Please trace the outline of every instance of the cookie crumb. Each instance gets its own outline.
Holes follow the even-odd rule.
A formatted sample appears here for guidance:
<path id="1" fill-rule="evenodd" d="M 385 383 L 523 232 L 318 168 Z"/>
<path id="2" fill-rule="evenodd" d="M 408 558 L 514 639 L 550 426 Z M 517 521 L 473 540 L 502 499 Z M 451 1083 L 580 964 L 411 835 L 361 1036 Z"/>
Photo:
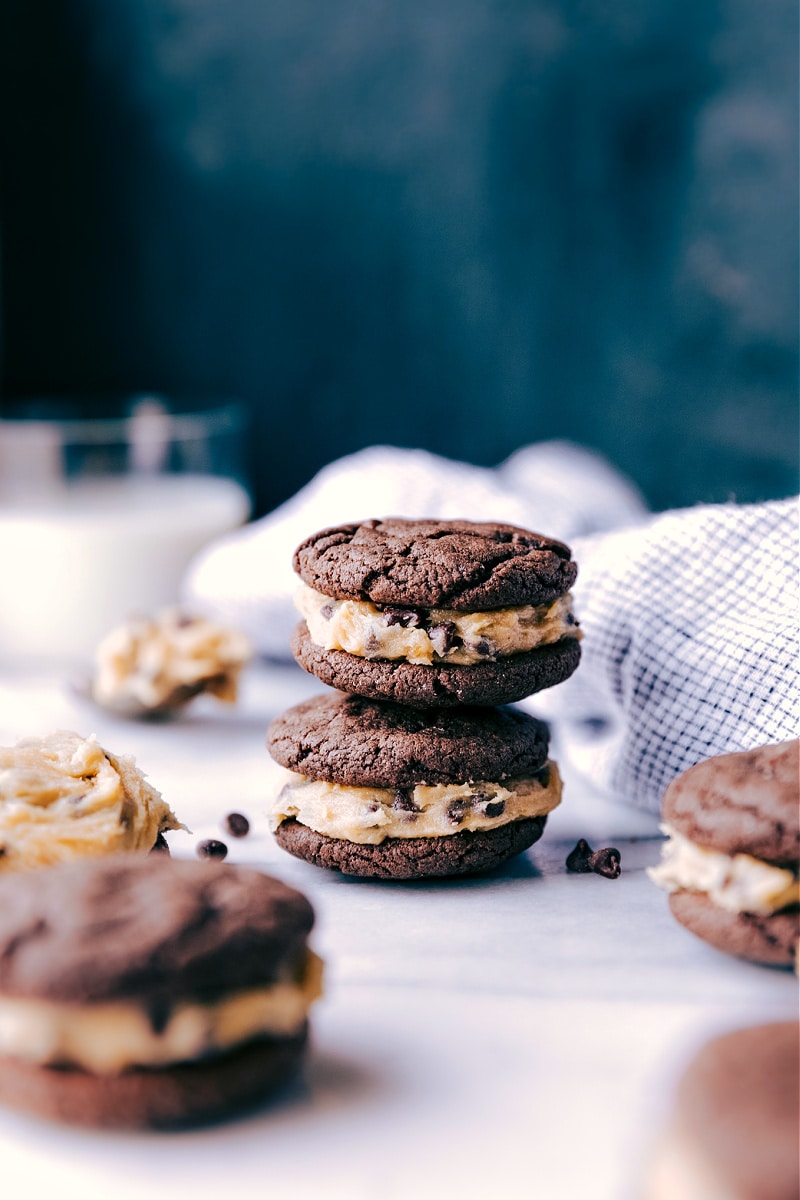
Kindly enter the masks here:
<path id="1" fill-rule="evenodd" d="M 197 844 L 196 852 L 199 857 L 221 860 L 227 856 L 228 848 L 224 842 L 216 839 L 207 839 Z"/>
<path id="2" fill-rule="evenodd" d="M 606 847 L 591 854 L 588 861 L 590 870 L 605 877 L 613 879 L 619 877 L 621 870 L 621 856 L 619 850 L 614 847 Z"/>
<path id="3" fill-rule="evenodd" d="M 568 855 L 566 859 L 566 867 L 568 871 L 579 873 L 588 873 L 593 871 L 589 861 L 593 853 L 592 849 L 586 840 L 581 837 L 574 848 Z"/>
<path id="4" fill-rule="evenodd" d="M 231 836 L 238 838 L 243 838 L 250 832 L 250 823 L 248 819 L 244 814 L 237 812 L 230 812 L 225 819 L 225 827 Z"/>

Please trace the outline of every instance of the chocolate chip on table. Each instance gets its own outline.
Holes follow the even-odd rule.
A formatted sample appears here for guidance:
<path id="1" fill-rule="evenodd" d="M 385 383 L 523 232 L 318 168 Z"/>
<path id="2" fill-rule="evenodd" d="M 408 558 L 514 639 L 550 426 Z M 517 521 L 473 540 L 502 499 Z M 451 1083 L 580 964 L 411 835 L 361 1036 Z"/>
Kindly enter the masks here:
<path id="1" fill-rule="evenodd" d="M 228 851 L 227 845 L 222 841 L 215 839 L 207 839 L 197 844 L 196 852 L 199 857 L 220 860 L 224 859 L 227 855 Z"/>
<path id="2" fill-rule="evenodd" d="M 589 860 L 590 869 L 594 872 L 608 878 L 617 878 L 621 872 L 621 856 L 619 850 L 614 847 L 606 847 L 590 855 Z"/>
<path id="3" fill-rule="evenodd" d="M 436 653 L 441 657 L 445 656 L 449 651 L 455 647 L 458 641 L 455 622 L 450 621 L 444 621 L 429 627 L 427 632 Z"/>
<path id="4" fill-rule="evenodd" d="M 225 819 L 225 827 L 230 835 L 236 838 L 243 838 L 250 832 L 250 822 L 246 816 L 238 812 L 230 812 Z"/>
<path id="5" fill-rule="evenodd" d="M 418 628 L 421 624 L 421 616 L 419 612 L 412 608 L 400 606 L 387 606 L 383 611 L 385 621 L 388 626 L 399 625 L 404 628 Z"/>
<path id="6" fill-rule="evenodd" d="M 580 838 L 573 850 L 569 853 L 566 859 L 566 866 L 568 871 L 579 873 L 589 873 L 593 870 L 588 861 L 593 853 L 586 839 Z"/>

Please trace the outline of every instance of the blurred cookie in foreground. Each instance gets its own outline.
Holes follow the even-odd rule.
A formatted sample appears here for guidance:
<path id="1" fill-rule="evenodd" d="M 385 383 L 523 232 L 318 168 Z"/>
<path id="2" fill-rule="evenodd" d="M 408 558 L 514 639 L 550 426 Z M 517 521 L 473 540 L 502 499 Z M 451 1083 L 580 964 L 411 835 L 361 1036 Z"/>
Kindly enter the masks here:
<path id="1" fill-rule="evenodd" d="M 711 758 L 692 766 L 669 785 L 663 801 L 663 830 L 669 835 L 660 864 L 648 872 L 654 881 L 670 893 L 670 909 L 686 928 L 720 950 L 759 963 L 780 966 L 794 965 L 800 931 L 800 782 L 800 742 L 795 740 Z"/>
<path id="2" fill-rule="evenodd" d="M 798 1109 L 798 1057 L 800 1046 L 797 1021 L 748 1028 L 713 1039 L 696 1055 L 679 1083 L 672 1117 L 652 1156 L 642 1200 L 796 1200 L 800 1192 L 800 1113 Z"/>
<path id="3" fill-rule="evenodd" d="M 284 1083 L 298 1067 L 307 1040 L 307 1009 L 320 992 L 321 964 L 306 944 L 314 914 L 304 895 L 255 870 L 219 864 L 173 860 L 163 856 L 122 856 L 88 863 L 64 865 L 16 880 L 0 879 L 0 1099 L 7 1105 L 75 1124 L 114 1127 L 161 1127 L 216 1119 L 256 1101 Z"/>
<path id="4" fill-rule="evenodd" d="M 103 748 L 93 736 L 85 738 L 71 731 L 58 731 L 44 737 L 24 739 L 12 747 L 0 747 L 0 873 L 45 867 L 70 859 L 102 856 L 119 852 L 167 849 L 164 832 L 185 828 L 129 756 L 116 755 Z"/>
<path id="5" fill-rule="evenodd" d="M 294 567 L 303 582 L 295 600 L 304 620 L 293 633 L 292 650 L 299 664 L 327 684 L 345 692 L 417 706 L 492 705 L 510 703 L 561 682 L 573 673 L 580 659 L 580 631 L 572 611 L 570 589 L 578 571 L 566 544 L 511 525 L 450 520 L 417 520 L 390 518 L 330 528 L 307 538 L 294 553 Z"/>
<path id="6" fill-rule="evenodd" d="M 513 708 L 420 710 L 332 692 L 290 708 L 270 725 L 267 744 L 272 757 L 285 769 L 269 812 L 277 842 L 287 851 L 314 864 L 351 875 L 391 879 L 411 879 L 468 874 L 493 868 L 531 846 L 542 834 L 548 813 L 561 802 L 561 782 L 556 764 L 548 760 L 548 733 L 543 723 Z"/>
<path id="7" fill-rule="evenodd" d="M 112 712 L 136 718 L 154 718 L 174 715 L 200 694 L 210 695 L 227 704 L 237 700 L 239 678 L 243 668 L 252 655 L 250 643 L 239 631 L 216 624 L 204 617 L 169 608 L 152 617 L 137 617 L 111 631 L 103 640 L 96 651 L 94 669 L 88 690 L 95 703 Z"/>

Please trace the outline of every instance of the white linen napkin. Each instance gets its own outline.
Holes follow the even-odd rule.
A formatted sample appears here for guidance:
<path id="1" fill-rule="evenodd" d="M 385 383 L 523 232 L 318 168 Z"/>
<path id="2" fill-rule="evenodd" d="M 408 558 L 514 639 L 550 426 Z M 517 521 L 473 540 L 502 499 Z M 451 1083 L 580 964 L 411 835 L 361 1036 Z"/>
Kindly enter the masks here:
<path id="1" fill-rule="evenodd" d="M 282 507 L 207 548 L 192 564 L 185 578 L 182 599 L 186 606 L 243 630 L 264 657 L 287 658 L 289 633 L 298 619 L 291 599 L 298 583 L 290 565 L 295 547 L 313 531 L 343 522 L 392 515 L 498 520 L 517 524 L 569 542 L 580 568 L 573 594 L 584 634 L 582 663 L 572 680 L 525 700 L 523 706 L 552 722 L 557 741 L 574 766 L 616 797 L 658 812 L 666 783 L 688 765 L 711 755 L 797 736 L 800 713 L 798 690 L 797 501 L 699 507 L 652 517 L 635 487 L 593 452 L 567 443 L 553 442 L 524 447 L 496 469 L 478 468 L 417 451 L 375 446 L 331 464 Z"/>

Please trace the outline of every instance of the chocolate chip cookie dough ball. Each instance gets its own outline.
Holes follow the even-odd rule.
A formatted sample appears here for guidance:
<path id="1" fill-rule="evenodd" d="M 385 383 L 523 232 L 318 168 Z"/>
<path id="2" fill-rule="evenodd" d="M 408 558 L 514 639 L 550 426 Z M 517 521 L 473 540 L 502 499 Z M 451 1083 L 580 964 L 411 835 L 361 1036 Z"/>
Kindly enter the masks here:
<path id="1" fill-rule="evenodd" d="M 9 1105 L 75 1124 L 148 1128 L 215 1119 L 257 1100 L 283 1083 L 295 1071 L 307 1040 L 307 1010 L 320 991 L 320 962 L 306 944 L 314 920 L 311 906 L 302 894 L 255 870 L 218 864 L 126 855 L 0 879 L 0 1099 Z"/>
<path id="2" fill-rule="evenodd" d="M 389 879 L 411 879 L 468 874 L 494 868 L 529 847 L 541 836 L 548 813 L 560 803 L 561 783 L 556 764 L 548 760 L 548 735 L 544 724 L 513 708 L 417 709 L 340 694 L 326 694 L 296 706 L 275 719 L 268 732 L 268 747 L 273 758 L 285 769 L 269 812 L 277 841 L 287 851 L 310 862 L 351 875 Z"/>
<path id="3" fill-rule="evenodd" d="M 764 964 L 788 967 L 795 962 L 800 931 L 800 742 L 796 740 L 710 758 L 691 767 L 672 782 L 666 792 L 663 807 L 664 831 L 669 835 L 660 864 L 649 872 L 654 881 L 670 893 L 670 908 L 677 919 L 692 932 L 722 951 Z"/>
<path id="4" fill-rule="evenodd" d="M 294 554 L 294 566 L 302 581 L 296 602 L 305 620 L 295 629 L 291 648 L 300 665 L 329 685 L 346 692 L 416 706 L 495 705 L 513 702 L 564 680 L 576 669 L 580 656 L 580 635 L 568 592 L 578 572 L 568 547 L 557 541 L 507 524 L 391 518 L 342 526 L 317 533 L 302 543 Z"/>
<path id="5" fill-rule="evenodd" d="M 711 1040 L 694 1058 L 679 1083 L 672 1117 L 653 1155 L 642 1200 L 712 1200 L 717 1197 L 727 1200 L 795 1200 L 800 1193 L 798 1154 L 800 1115 L 798 1108 L 798 1057 L 800 1050 L 797 1022 L 782 1022 L 736 1031 Z"/>
<path id="6" fill-rule="evenodd" d="M 0 873 L 43 867 L 74 858 L 95 857 L 123 851 L 150 851 L 155 847 L 166 848 L 164 832 L 184 828 L 156 789 L 150 785 L 131 757 L 115 755 L 101 747 L 94 736 L 85 739 L 75 732 L 58 731 L 47 736 L 22 740 L 13 747 L 0 747 Z"/>

